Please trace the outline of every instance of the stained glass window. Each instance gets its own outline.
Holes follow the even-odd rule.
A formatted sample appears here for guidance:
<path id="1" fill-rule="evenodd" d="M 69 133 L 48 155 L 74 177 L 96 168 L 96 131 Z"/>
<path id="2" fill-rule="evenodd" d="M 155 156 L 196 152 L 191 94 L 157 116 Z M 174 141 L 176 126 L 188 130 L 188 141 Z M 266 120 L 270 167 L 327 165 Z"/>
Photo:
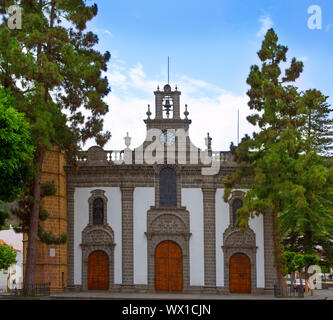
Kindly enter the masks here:
<path id="1" fill-rule="evenodd" d="M 235 199 L 232 203 L 232 207 L 233 221 L 233 225 L 235 226 L 237 218 L 238 218 L 237 211 L 239 209 L 243 206 L 243 201 L 240 199 Z"/>
<path id="2" fill-rule="evenodd" d="M 163 207 L 177 206 L 177 183 L 176 174 L 175 170 L 174 170 L 170 168 L 166 168 L 160 171 L 160 206 Z"/>
<path id="3" fill-rule="evenodd" d="M 93 223 L 94 225 L 103 224 L 104 222 L 104 203 L 102 199 L 100 198 L 96 198 L 93 202 Z"/>

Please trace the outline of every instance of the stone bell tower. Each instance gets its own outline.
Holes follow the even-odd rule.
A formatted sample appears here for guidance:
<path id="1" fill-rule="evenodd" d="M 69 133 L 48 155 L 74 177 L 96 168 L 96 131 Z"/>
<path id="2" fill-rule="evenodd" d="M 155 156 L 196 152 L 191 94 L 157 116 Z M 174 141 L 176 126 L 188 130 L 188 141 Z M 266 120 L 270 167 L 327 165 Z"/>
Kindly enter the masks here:
<path id="1" fill-rule="evenodd" d="M 180 119 L 180 98 L 181 92 L 177 90 L 177 87 L 174 92 L 173 90 L 172 92 L 171 86 L 168 84 L 164 86 L 164 91 L 160 91 L 158 88 L 158 90 L 154 92 L 155 96 L 155 103 L 156 119 L 163 119 L 163 112 L 165 112 L 165 115 L 167 119 Z"/>
<path id="2" fill-rule="evenodd" d="M 184 113 L 185 117 L 183 120 L 180 116 L 180 98 L 181 92 L 177 90 L 177 86 L 174 91 L 169 84 L 165 84 L 162 92 L 159 88 L 154 92 L 155 98 L 155 118 L 153 119 L 150 118 L 151 114 L 149 104 L 147 115 L 148 117 L 145 121 L 148 129 L 156 128 L 161 130 L 170 129 L 177 129 L 181 128 L 187 131 L 192 121 L 187 118 L 188 116 L 187 105 L 185 105 L 185 111 Z"/>

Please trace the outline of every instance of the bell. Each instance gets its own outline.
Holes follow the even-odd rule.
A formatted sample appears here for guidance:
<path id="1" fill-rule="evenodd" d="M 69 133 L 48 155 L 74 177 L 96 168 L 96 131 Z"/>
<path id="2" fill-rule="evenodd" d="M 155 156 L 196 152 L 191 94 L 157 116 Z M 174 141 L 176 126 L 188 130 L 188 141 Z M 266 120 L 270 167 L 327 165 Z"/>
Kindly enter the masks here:
<path id="1" fill-rule="evenodd" d="M 170 101 L 171 100 L 167 99 L 166 98 L 164 106 L 164 110 L 166 111 L 167 118 L 169 118 L 170 111 L 172 107 L 171 103 L 170 105 Z"/>
<path id="2" fill-rule="evenodd" d="M 170 109 L 171 107 L 170 100 L 168 99 L 166 99 L 165 104 L 166 105 L 164 105 L 166 109 Z"/>

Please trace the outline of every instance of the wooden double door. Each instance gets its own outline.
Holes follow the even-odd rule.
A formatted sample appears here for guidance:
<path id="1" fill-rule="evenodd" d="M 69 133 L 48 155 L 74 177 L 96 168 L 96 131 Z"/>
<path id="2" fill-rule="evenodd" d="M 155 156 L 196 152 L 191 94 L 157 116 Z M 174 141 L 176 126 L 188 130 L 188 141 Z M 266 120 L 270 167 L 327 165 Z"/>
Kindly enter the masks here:
<path id="1" fill-rule="evenodd" d="M 163 241 L 156 247 L 155 252 L 155 289 L 161 291 L 182 291 L 183 287 L 183 257 L 181 248 L 175 242 L 171 241 Z"/>
<path id="2" fill-rule="evenodd" d="M 250 260 L 247 255 L 242 253 L 238 253 L 233 255 L 230 259 L 229 270 L 229 287 L 231 293 L 251 293 L 251 267 Z"/>
<path id="3" fill-rule="evenodd" d="M 108 256 L 105 252 L 101 251 L 94 251 L 89 255 L 88 260 L 88 290 L 109 290 L 109 261 Z"/>

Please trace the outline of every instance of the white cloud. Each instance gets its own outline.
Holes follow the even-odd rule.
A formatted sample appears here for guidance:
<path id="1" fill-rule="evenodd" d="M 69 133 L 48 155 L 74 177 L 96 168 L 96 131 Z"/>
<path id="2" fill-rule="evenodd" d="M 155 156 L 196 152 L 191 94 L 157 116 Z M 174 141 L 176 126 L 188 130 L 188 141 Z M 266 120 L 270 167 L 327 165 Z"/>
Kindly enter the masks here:
<path id="1" fill-rule="evenodd" d="M 118 70 L 114 70 L 113 72 L 109 73 L 108 74 L 109 81 L 112 83 L 117 83 L 118 85 L 125 84 L 127 79 L 127 77 L 122 73 Z"/>
<path id="2" fill-rule="evenodd" d="M 261 22 L 261 27 L 257 34 L 257 37 L 261 37 L 265 35 L 268 29 L 271 29 L 269 28 L 273 27 L 274 23 L 273 21 L 269 15 L 264 15 L 266 16 L 261 16 L 259 19 L 260 24 Z"/>
<path id="3" fill-rule="evenodd" d="M 94 32 L 99 33 L 104 33 L 110 36 L 111 37 L 113 37 L 113 35 L 111 31 L 107 29 L 96 28 L 95 27 Z"/>
<path id="4" fill-rule="evenodd" d="M 296 59 L 299 61 L 306 62 L 310 59 L 306 56 L 303 56 Z"/>
<path id="5" fill-rule="evenodd" d="M 226 91 L 215 85 L 199 79 L 193 79 L 185 75 L 180 75 L 177 82 L 178 90 L 182 91 L 181 100 L 181 118 L 185 109 L 184 104 L 188 104 L 189 117 L 192 121 L 190 128 L 190 138 L 195 145 L 201 148 L 205 148 L 204 139 L 209 131 L 212 140 L 212 146 L 215 151 L 229 150 L 230 142 L 237 143 L 237 110 L 240 109 L 240 140 L 247 133 L 253 133 L 254 127 L 247 122 L 246 117 L 252 113 L 247 105 L 248 98 L 245 94 L 239 95 Z M 146 135 L 146 128 L 143 120 L 146 119 L 147 105 L 150 104 L 153 119 L 155 112 L 155 101 L 154 92 L 159 84 L 161 91 L 165 83 L 150 78 L 144 71 L 143 65 L 139 63 L 134 66 L 128 67 L 125 62 L 118 63 L 116 60 L 107 74 L 112 90 L 105 100 L 110 105 L 110 112 L 105 116 L 104 129 L 111 131 L 112 137 L 104 148 L 108 150 L 120 150 L 124 148 L 124 139 L 127 131 L 132 138 L 131 148 L 141 145 Z M 91 141 L 84 146 L 85 150 L 95 143 Z"/>
<path id="6" fill-rule="evenodd" d="M 145 85 L 145 80 L 146 76 L 143 70 L 143 67 L 141 63 L 139 63 L 134 67 L 129 69 L 129 76 L 132 83 L 132 85 L 136 86 L 137 87 L 141 87 Z"/>

